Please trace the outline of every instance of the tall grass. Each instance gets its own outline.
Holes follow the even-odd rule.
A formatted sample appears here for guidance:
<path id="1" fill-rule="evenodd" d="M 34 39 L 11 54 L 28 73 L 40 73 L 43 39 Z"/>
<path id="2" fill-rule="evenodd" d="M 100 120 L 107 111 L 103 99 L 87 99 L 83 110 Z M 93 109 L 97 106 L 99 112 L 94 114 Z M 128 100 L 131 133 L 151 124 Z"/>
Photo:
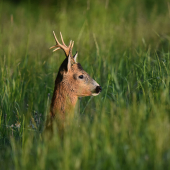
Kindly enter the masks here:
<path id="1" fill-rule="evenodd" d="M 50 4 L 35 6 L 30 3 L 25 3 L 16 5 L 4 1 L 0 3 L 0 127 L 0 169 L 115 169 L 167 169 L 170 165 L 170 105 L 169 88 L 170 80 L 169 76 L 170 64 L 169 41 L 170 37 L 169 24 L 169 3 L 163 2 L 148 3 L 144 1 L 119 1 L 114 2 L 107 1 L 73 1 L 70 5 L 67 1 L 51 6 Z M 55 80 L 58 69 L 64 58 L 62 50 L 54 53 L 47 48 L 55 44 L 52 33 L 53 29 L 59 38 L 60 30 L 66 43 L 71 39 L 75 41 L 73 52 L 78 50 L 79 54 L 78 59 L 83 67 L 104 89 L 98 97 L 88 97 L 79 99 L 75 115 L 74 125 L 67 130 L 63 141 L 61 141 L 56 130 L 51 140 L 42 137 L 45 120 L 48 113 Z"/>

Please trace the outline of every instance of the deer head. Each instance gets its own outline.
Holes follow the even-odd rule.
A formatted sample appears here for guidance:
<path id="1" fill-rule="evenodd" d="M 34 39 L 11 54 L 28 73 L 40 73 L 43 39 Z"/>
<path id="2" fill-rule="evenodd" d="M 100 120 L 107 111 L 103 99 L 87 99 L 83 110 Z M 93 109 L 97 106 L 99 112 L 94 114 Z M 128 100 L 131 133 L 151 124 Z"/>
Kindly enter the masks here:
<path id="1" fill-rule="evenodd" d="M 66 87 L 67 91 L 67 93 L 77 97 L 90 96 L 95 96 L 99 94 L 102 90 L 101 86 L 94 80 L 90 77 L 88 73 L 84 71 L 81 65 L 81 64 L 76 61 L 78 55 L 77 51 L 76 53 L 73 57 L 72 53 L 72 49 L 74 44 L 74 41 L 70 41 L 69 46 L 66 46 L 63 40 L 63 38 L 61 32 L 60 32 L 62 43 L 63 44 L 60 44 L 55 35 L 54 30 L 53 32 L 56 43 L 56 45 L 51 47 L 50 49 L 55 48 L 53 51 L 53 52 L 58 50 L 61 49 L 65 52 L 66 57 L 59 69 L 58 75 L 56 80 L 55 85 L 61 83 Z"/>

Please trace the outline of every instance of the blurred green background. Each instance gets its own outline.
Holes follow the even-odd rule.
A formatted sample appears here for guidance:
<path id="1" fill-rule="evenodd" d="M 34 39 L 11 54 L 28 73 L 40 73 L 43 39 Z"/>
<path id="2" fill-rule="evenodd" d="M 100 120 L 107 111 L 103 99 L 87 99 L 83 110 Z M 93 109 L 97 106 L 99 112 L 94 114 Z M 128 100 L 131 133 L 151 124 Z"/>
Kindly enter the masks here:
<path id="1" fill-rule="evenodd" d="M 42 1 L 25 0 L 0 0 L 0 7 L 0 169 L 70 169 L 145 169 L 170 169 L 170 80 L 169 76 L 170 64 L 170 2 L 166 0 L 112 0 L 85 0 L 60 1 L 54 0 Z M 95 97 L 87 97 L 79 99 L 75 113 L 74 125 L 69 128 L 65 134 L 63 142 L 61 141 L 56 130 L 52 139 L 42 138 L 42 134 L 46 117 L 49 112 L 50 103 L 53 92 L 55 79 L 60 65 L 65 57 L 63 51 L 53 52 L 48 48 L 56 44 L 52 33 L 53 29 L 60 41 L 60 30 L 67 45 L 73 39 L 75 43 L 72 53 L 79 52 L 78 60 L 86 71 L 102 86 L 103 90 L 101 94 Z"/>

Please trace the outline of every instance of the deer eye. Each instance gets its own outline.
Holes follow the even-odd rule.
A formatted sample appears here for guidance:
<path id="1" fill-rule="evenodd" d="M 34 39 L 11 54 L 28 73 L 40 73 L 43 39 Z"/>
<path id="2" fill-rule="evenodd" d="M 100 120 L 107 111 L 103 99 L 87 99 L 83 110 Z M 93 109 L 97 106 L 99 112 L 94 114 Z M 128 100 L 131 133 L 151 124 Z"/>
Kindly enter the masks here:
<path id="1" fill-rule="evenodd" d="M 85 77 L 82 75 L 80 75 L 79 78 L 82 79 Z"/>

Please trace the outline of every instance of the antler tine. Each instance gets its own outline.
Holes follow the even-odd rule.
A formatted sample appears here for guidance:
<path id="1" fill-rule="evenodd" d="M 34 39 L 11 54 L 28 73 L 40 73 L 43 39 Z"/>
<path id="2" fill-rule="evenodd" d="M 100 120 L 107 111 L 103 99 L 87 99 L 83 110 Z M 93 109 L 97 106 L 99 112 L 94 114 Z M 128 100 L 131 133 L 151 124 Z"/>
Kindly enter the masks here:
<path id="1" fill-rule="evenodd" d="M 49 48 L 50 49 L 57 47 L 61 49 L 58 45 L 55 45 Z"/>
<path id="2" fill-rule="evenodd" d="M 54 31 L 53 30 L 54 39 L 55 37 L 56 44 L 61 45 L 58 40 L 56 36 Z"/>
<path id="3" fill-rule="evenodd" d="M 58 45 L 61 45 L 58 40 L 56 36 L 54 30 L 53 33 L 55 40 Z"/>
<path id="4" fill-rule="evenodd" d="M 52 51 L 54 52 L 58 50 L 62 48 L 59 47 L 55 49 Z M 52 48 L 51 46 L 50 50 Z"/>
<path id="5" fill-rule="evenodd" d="M 68 47 L 70 49 L 72 42 L 72 41 L 71 39 Z"/>
<path id="6" fill-rule="evenodd" d="M 73 40 L 71 47 L 71 51 L 74 45 L 74 41 Z"/>
<path id="7" fill-rule="evenodd" d="M 72 56 L 72 49 L 74 45 L 74 41 L 72 41 L 70 45 L 70 52 Z"/>
<path id="8" fill-rule="evenodd" d="M 64 46 L 65 45 L 66 46 L 63 39 L 61 32 L 60 31 L 61 40 Z"/>

